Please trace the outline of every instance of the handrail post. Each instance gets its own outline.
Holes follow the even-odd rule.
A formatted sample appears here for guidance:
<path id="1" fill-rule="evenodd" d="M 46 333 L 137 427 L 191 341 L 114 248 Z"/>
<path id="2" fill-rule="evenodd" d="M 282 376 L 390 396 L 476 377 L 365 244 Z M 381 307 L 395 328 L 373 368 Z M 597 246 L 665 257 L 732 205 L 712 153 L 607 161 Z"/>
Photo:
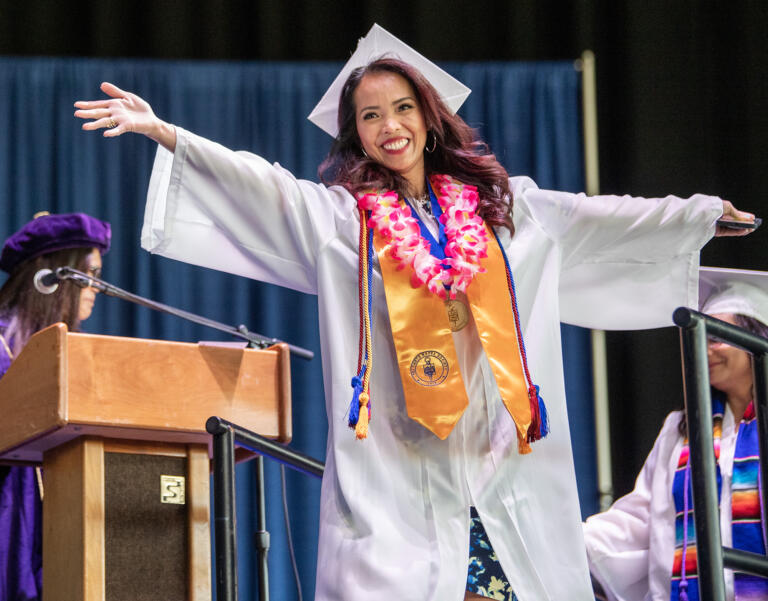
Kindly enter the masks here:
<path id="1" fill-rule="evenodd" d="M 260 455 L 255 458 L 256 465 L 255 468 L 257 496 L 257 510 L 256 514 L 257 520 L 257 529 L 255 533 L 255 543 L 258 553 L 259 601 L 269 601 L 268 568 L 268 552 L 270 544 L 270 535 L 266 528 L 265 488 L 264 487 L 264 457 Z"/>
<path id="2" fill-rule="evenodd" d="M 234 450 L 235 437 L 232 428 L 217 418 L 213 417 L 206 422 L 206 430 L 213 435 L 213 478 L 216 583 L 216 601 L 237 601 L 237 565 L 236 534 Z"/>
<path id="3" fill-rule="evenodd" d="M 689 311 L 688 322 L 683 325 L 677 320 L 682 309 L 675 311 L 675 322 L 679 325 L 683 358 L 684 393 L 690 456 L 691 481 L 694 500 L 702 499 L 703 503 L 694 505 L 694 514 L 699 590 L 701 601 L 725 601 L 724 569 L 718 505 L 718 495 L 716 479 L 716 462 L 713 451 L 714 445 L 712 425 L 712 403 L 709 389 L 707 351 L 707 335 L 705 322 Z"/>

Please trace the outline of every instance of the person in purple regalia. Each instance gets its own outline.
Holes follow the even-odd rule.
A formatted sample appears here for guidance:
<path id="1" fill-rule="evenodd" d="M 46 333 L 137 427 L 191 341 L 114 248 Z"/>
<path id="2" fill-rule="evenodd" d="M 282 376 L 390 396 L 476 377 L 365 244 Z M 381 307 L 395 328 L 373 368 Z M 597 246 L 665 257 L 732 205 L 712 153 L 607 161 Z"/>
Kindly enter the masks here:
<path id="1" fill-rule="evenodd" d="M 71 282 L 63 281 L 51 294 L 42 294 L 35 289 L 34 276 L 40 270 L 68 266 L 98 277 L 101 271 L 102 255 L 109 250 L 111 235 L 110 224 L 81 213 L 52 215 L 42 212 L 5 241 L 0 256 L 0 266 L 9 276 L 0 289 L 0 378 L 5 374 L 30 337 L 39 330 L 58 322 L 64 322 L 71 331 L 77 331 L 81 322 L 90 317 L 96 293 L 94 288 L 79 288 Z M 42 599 L 42 481 L 38 467 L 0 464 L 0 601 L 32 601 Z"/>

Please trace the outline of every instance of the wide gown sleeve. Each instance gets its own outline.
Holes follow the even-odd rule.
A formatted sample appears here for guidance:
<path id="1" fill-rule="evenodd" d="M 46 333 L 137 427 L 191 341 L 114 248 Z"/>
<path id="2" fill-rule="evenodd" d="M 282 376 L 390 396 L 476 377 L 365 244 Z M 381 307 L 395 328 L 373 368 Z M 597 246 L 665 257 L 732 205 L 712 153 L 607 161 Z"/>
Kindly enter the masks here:
<path id="1" fill-rule="evenodd" d="M 639 329 L 672 325 L 671 315 L 677 306 L 697 306 L 699 250 L 714 235 L 716 219 L 722 214 L 722 199 L 698 194 L 686 199 L 673 196 L 652 199 L 627 196 L 591 196 L 538 189 L 529 178 L 513 178 L 516 211 L 519 205 L 560 246 L 561 258 L 560 299 L 561 321 L 581 326 L 603 329 Z"/>
<path id="2" fill-rule="evenodd" d="M 340 187 L 330 188 L 294 177 L 290 172 L 251 153 L 233 151 L 177 127 L 177 145 L 174 153 L 158 147 L 150 182 L 142 232 L 142 247 L 151 252 L 187 262 L 285 286 L 309 293 L 317 293 L 316 262 L 322 248 L 335 237 L 340 222 L 354 217 L 354 199 Z"/>
<path id="3" fill-rule="evenodd" d="M 606 511 L 589 517 L 583 527 L 590 569 L 594 577 L 600 582 L 610 599 L 618 601 L 641 601 L 647 598 L 651 585 L 649 576 L 653 570 L 651 554 L 658 551 L 651 539 L 657 540 L 660 534 L 657 529 L 663 526 L 671 531 L 674 524 L 674 511 L 671 504 L 671 490 L 665 485 L 662 492 L 659 487 L 657 470 L 663 469 L 662 463 L 670 459 L 666 456 L 678 436 L 679 411 L 669 415 L 637 479 L 633 491 L 619 499 Z M 670 516 L 671 524 L 656 524 L 652 514 L 661 508 Z M 654 494 L 665 494 L 665 499 L 654 498 Z M 669 562 L 671 568 L 671 542 Z"/>

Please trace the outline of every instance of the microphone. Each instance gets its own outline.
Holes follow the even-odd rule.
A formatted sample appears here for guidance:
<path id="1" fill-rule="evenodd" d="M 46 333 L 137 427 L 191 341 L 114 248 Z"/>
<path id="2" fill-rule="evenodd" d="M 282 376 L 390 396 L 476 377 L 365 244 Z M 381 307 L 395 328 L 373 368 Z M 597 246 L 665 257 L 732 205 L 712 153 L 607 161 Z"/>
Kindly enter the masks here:
<path id="1" fill-rule="evenodd" d="M 37 291 L 43 294 L 51 294 L 57 290 L 61 279 L 57 274 L 50 269 L 42 269 L 36 272 L 33 281 L 34 286 Z"/>
<path id="2" fill-rule="evenodd" d="M 45 268 L 37 271 L 33 279 L 33 284 L 36 290 L 43 294 L 51 294 L 57 290 L 60 282 L 67 279 L 82 288 L 92 287 L 101 292 L 109 293 L 106 284 L 97 278 L 90 277 L 86 274 L 67 266 L 63 266 L 53 270 Z"/>

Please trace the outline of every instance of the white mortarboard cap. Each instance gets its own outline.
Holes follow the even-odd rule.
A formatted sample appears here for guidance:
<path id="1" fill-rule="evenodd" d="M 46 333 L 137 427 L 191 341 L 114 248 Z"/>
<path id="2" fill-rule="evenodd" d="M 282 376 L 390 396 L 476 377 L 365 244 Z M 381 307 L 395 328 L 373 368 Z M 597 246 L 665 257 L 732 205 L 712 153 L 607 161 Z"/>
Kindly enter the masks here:
<path id="1" fill-rule="evenodd" d="M 720 314 L 724 313 L 739 314 L 755 318 L 768 326 L 768 272 L 708 267 L 701 267 L 699 273 L 699 299 L 700 311 L 707 314 Z"/>
<path id="2" fill-rule="evenodd" d="M 308 119 L 335 138 L 338 133 L 338 120 L 337 116 L 341 92 L 346 81 L 352 71 L 384 56 L 399 59 L 417 69 L 431 84 L 436 89 L 446 106 L 454 113 L 458 110 L 470 93 L 470 89 L 410 47 L 375 23 L 366 36 L 359 40 L 357 48 L 310 115 Z"/>

